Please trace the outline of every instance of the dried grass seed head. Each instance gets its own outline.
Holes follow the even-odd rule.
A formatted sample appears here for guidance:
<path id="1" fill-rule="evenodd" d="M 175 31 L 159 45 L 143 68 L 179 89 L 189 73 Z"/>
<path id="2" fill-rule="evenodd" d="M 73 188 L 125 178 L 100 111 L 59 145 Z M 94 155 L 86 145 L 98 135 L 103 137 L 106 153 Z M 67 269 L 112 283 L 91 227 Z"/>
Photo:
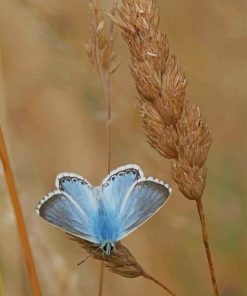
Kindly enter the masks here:
<path id="1" fill-rule="evenodd" d="M 202 196 L 206 180 L 206 170 L 204 166 L 212 140 L 206 121 L 202 116 L 201 112 L 198 106 L 186 100 L 186 92 L 187 80 L 184 72 L 180 67 L 177 58 L 173 55 L 169 55 L 169 45 L 166 36 L 158 30 L 159 18 L 159 11 L 153 0 L 138 0 L 134 3 L 130 0 L 123 0 L 122 5 L 117 11 L 117 17 L 111 17 L 121 30 L 123 37 L 129 48 L 131 56 L 131 72 L 136 84 L 137 90 L 139 95 L 138 100 L 138 109 L 143 121 L 146 136 L 150 145 L 158 151 L 163 156 L 176 161 L 172 168 L 172 175 L 174 179 L 178 184 L 181 192 L 189 199 L 196 199 Z"/>
<path id="2" fill-rule="evenodd" d="M 125 247 L 119 242 L 116 243 L 114 250 L 109 256 L 104 256 L 102 250 L 96 245 L 92 243 L 82 239 L 69 235 L 71 239 L 78 242 L 88 253 L 92 255 L 92 257 L 98 260 L 103 261 L 105 266 L 112 272 L 124 277 L 133 278 L 138 277 L 143 275 L 143 270 L 129 250 Z"/>
<path id="3" fill-rule="evenodd" d="M 110 24 L 109 20 L 102 12 L 99 5 L 98 1 L 94 0 L 89 0 L 89 8 L 88 12 L 89 24 L 89 33 L 90 35 L 88 43 L 85 44 L 85 46 L 90 62 L 97 65 L 97 69 L 101 77 L 103 75 L 102 71 L 104 72 L 108 71 L 109 67 L 111 67 L 111 73 L 115 72 L 119 65 L 116 61 L 116 54 L 112 52 L 113 40 L 109 40 L 108 35 L 109 30 L 110 32 Z"/>

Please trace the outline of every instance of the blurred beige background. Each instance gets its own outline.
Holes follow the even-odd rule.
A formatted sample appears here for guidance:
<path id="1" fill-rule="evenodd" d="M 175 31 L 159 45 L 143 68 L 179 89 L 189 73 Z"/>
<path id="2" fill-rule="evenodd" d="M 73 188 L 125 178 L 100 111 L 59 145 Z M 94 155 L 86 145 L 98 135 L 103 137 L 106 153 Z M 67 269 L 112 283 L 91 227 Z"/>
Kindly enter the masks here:
<path id="1" fill-rule="evenodd" d="M 86 255 L 77 243 L 69 241 L 63 233 L 43 222 L 34 211 L 37 201 L 45 194 L 54 188 L 55 175 L 61 171 L 76 172 L 86 177 L 94 184 L 98 184 L 106 173 L 105 104 L 102 89 L 95 69 L 90 65 L 83 47 L 88 38 L 87 1 L 79 0 L 1 0 L 0 5 L 0 108 L 1 124 L 4 130 L 34 256 L 44 296 L 70 295 L 97 295 L 99 279 L 100 263 L 91 259 L 78 268 L 76 264 Z M 208 162 L 208 179 L 204 200 L 212 250 L 220 288 L 223 296 L 246 296 L 247 245 L 246 232 L 246 156 L 247 148 L 246 134 L 247 14 L 246 0 L 196 0 L 181 1 L 160 0 L 161 29 L 167 33 L 172 51 L 176 53 L 182 66 L 186 71 L 189 82 L 187 94 L 201 105 L 209 122 L 214 139 Z M 162 210 L 147 223 L 123 241 L 147 271 L 176 291 L 178 295 L 212 295 L 211 285 L 201 238 L 201 232 L 195 205 L 181 196 L 169 173 L 169 163 L 147 145 L 135 106 L 136 91 L 128 69 L 128 51 L 122 40 L 118 38 L 116 48 L 122 63 L 113 80 L 114 95 L 113 108 L 112 168 L 128 163 L 138 163 L 147 175 L 152 175 L 168 181 L 174 188 L 173 197 Z M 2 169 L 0 173 L 0 296 L 27 296 L 31 293 L 12 208 L 9 199 Z M 159 287 L 142 278 L 126 279 L 105 271 L 104 295 L 166 295 Z M 107 6 L 108 1 L 101 1 Z"/>

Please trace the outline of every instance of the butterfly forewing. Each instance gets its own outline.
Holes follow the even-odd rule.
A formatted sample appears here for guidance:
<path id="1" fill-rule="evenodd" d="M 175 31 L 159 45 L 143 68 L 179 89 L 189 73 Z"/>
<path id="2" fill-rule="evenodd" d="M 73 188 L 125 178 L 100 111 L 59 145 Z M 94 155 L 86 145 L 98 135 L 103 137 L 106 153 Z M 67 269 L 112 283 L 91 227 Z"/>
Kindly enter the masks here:
<path id="1" fill-rule="evenodd" d="M 95 188 L 95 196 L 97 197 L 98 205 L 98 214 L 96 218 L 95 228 L 95 232 L 100 241 L 116 241 L 118 225 L 117 226 L 118 217 L 122 203 L 130 187 L 138 180 L 143 177 L 143 173 L 141 169 L 136 165 L 126 165 L 119 168 L 111 172 L 109 176 L 104 179 L 100 187 Z"/>
<path id="2" fill-rule="evenodd" d="M 63 174 L 58 175 L 56 181 L 56 185 L 59 189 L 54 192 L 52 192 L 43 198 L 38 205 L 36 209 L 38 214 L 48 222 L 74 235 L 93 242 L 98 242 L 98 240 L 95 236 L 94 229 L 95 217 L 98 213 L 98 205 L 94 195 L 92 186 L 83 178 L 74 174 Z"/>
<path id="3" fill-rule="evenodd" d="M 114 211 L 118 215 L 123 201 L 129 189 L 135 182 L 143 177 L 143 173 L 139 166 L 135 165 L 126 165 L 119 168 L 111 172 L 111 174 L 103 180 L 101 187 L 102 187 L 103 203 L 104 207 L 105 207 L 110 211 Z"/>
<path id="4" fill-rule="evenodd" d="M 77 202 L 86 214 L 87 215 L 91 216 L 95 214 L 96 214 L 97 208 L 97 203 L 96 199 L 94 195 L 94 189 L 90 183 L 84 178 L 76 174 L 70 173 L 62 173 L 57 176 L 56 181 L 55 183 L 57 188 L 63 192 L 64 192 L 71 196 L 75 202 Z"/>

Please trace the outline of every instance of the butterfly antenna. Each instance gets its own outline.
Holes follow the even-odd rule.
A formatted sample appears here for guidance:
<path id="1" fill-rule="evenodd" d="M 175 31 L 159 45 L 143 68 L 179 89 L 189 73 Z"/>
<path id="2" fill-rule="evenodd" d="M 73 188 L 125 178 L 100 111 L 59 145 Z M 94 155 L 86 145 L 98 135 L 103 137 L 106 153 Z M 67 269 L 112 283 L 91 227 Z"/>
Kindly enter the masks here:
<path id="1" fill-rule="evenodd" d="M 94 254 L 90 254 L 80 262 L 76 265 L 78 266 L 82 264 L 89 258 Z"/>

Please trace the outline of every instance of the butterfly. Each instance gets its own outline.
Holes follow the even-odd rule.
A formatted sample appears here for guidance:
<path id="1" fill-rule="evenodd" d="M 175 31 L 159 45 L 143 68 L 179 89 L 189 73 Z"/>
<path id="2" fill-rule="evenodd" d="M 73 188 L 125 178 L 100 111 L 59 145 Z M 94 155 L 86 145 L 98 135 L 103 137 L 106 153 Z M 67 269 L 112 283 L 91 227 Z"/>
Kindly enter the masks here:
<path id="1" fill-rule="evenodd" d="M 94 187 L 84 178 L 76 174 L 70 173 L 62 173 L 57 176 L 55 184 L 58 189 L 43 197 L 36 206 L 36 213 L 48 222 L 70 234 L 93 243 L 102 249 L 104 255 L 109 255 L 114 249 L 115 243 L 121 240 L 132 232 L 154 215 L 168 199 L 171 193 L 171 189 L 168 184 L 152 177 L 145 178 L 143 172 L 139 166 L 131 164 L 120 167 L 110 173 L 102 182 L 100 186 Z"/>

